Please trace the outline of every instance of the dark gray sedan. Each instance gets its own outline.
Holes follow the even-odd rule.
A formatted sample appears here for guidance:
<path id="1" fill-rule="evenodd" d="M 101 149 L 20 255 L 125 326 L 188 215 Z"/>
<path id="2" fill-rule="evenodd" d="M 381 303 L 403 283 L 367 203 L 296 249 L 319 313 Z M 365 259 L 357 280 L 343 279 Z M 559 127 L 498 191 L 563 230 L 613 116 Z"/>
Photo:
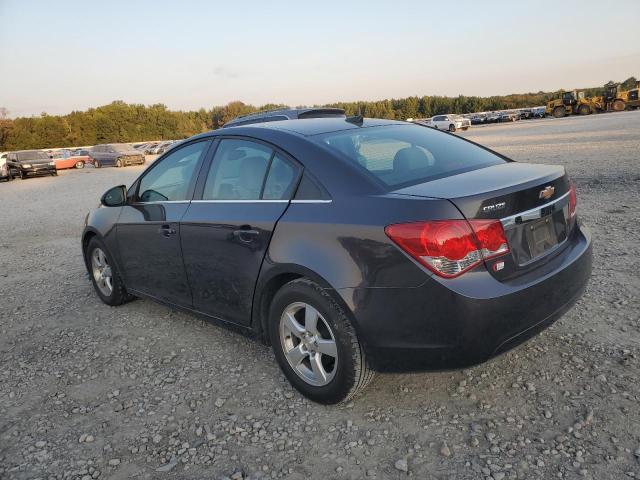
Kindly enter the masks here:
<path id="1" fill-rule="evenodd" d="M 225 128 L 193 137 L 165 153 L 129 187 L 117 186 L 103 194 L 100 207 L 88 214 L 82 240 L 84 259 L 98 296 L 108 305 L 118 305 L 135 297 L 145 297 L 234 328 L 272 345 L 276 358 L 288 380 L 302 393 L 317 402 L 334 403 L 350 398 L 367 385 L 376 370 L 408 371 L 460 368 L 480 363 L 521 343 L 553 323 L 580 297 L 591 274 L 591 238 L 576 214 L 576 192 L 563 167 L 518 163 L 452 134 L 402 122 L 355 117 L 288 120 Z"/>
<path id="2" fill-rule="evenodd" d="M 93 164 L 97 168 L 109 166 L 122 167 L 130 165 L 141 165 L 145 163 L 145 155 L 128 144 L 117 144 L 111 144 L 97 145 L 93 147 L 90 154 L 93 160 Z"/>

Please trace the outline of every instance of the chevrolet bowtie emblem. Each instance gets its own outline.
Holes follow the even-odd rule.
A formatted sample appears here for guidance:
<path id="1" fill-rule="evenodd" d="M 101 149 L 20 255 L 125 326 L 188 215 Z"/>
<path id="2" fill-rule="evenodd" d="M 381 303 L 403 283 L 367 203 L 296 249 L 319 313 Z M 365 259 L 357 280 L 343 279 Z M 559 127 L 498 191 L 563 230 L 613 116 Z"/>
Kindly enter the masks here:
<path id="1" fill-rule="evenodd" d="M 555 187 L 551 186 L 547 186 L 539 192 L 539 199 L 545 199 L 545 200 L 549 199 L 553 196 L 555 191 Z"/>

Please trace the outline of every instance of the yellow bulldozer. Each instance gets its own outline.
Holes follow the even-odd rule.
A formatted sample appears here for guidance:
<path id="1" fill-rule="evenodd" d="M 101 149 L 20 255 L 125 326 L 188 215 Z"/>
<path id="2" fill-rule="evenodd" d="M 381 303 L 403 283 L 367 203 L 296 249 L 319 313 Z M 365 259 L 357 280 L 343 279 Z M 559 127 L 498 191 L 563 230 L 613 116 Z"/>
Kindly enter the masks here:
<path id="1" fill-rule="evenodd" d="M 601 97 L 593 97 L 603 105 L 603 110 L 610 111 L 622 111 L 626 108 L 636 108 L 640 107 L 639 90 L 640 92 L 640 81 L 638 81 L 633 89 L 622 91 L 620 85 L 611 82 L 605 85 L 605 94 Z"/>
<path id="2" fill-rule="evenodd" d="M 586 115 L 600 111 L 605 107 L 602 100 L 597 97 L 589 98 L 585 98 L 584 91 L 573 90 L 568 92 L 563 92 L 560 98 L 552 100 L 548 102 L 545 111 L 545 115 L 552 115 L 558 119 L 567 115 Z"/>

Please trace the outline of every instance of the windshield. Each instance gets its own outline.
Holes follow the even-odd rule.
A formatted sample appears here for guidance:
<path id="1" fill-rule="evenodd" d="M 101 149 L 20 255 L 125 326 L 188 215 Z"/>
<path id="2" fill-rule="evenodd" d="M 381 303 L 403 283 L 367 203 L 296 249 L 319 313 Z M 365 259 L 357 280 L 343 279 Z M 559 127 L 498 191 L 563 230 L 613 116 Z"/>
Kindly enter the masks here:
<path id="1" fill-rule="evenodd" d="M 18 161 L 38 161 L 42 160 L 49 161 L 50 159 L 46 152 L 39 151 L 25 151 L 21 152 L 17 152 L 16 155 Z"/>
<path id="2" fill-rule="evenodd" d="M 126 144 L 113 144 L 111 145 L 110 145 L 113 149 L 119 152 L 129 151 L 133 149 L 132 148 L 130 145 Z"/>
<path id="3" fill-rule="evenodd" d="M 387 126 L 363 128 L 318 135 L 317 139 L 382 182 L 389 187 L 397 188 L 419 183 L 497 164 L 506 163 L 504 159 L 484 149 L 456 137 L 425 127 L 414 125 L 394 125 Z"/>

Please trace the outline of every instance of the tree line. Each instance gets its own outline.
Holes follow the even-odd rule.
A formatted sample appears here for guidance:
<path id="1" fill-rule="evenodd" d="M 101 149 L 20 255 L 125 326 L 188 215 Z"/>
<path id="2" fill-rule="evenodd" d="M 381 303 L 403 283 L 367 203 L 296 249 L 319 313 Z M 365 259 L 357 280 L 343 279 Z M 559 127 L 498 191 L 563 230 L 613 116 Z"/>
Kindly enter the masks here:
<path id="1" fill-rule="evenodd" d="M 288 107 L 280 104 L 270 104 L 255 106 L 238 101 L 231 102 L 224 106 L 215 106 L 209 110 L 201 109 L 197 111 L 171 111 L 163 103 L 147 106 L 140 104 L 130 104 L 120 101 L 115 101 L 110 104 L 85 111 L 74 111 L 66 115 L 56 116 L 43 113 L 38 117 L 21 117 L 9 120 L 6 109 L 0 108 L 0 151 L 93 145 L 102 143 L 135 142 L 154 140 L 187 138 L 195 134 L 219 128 L 232 118 L 257 111 Z M 323 106 L 343 108 L 348 115 L 362 114 L 367 117 L 404 120 L 408 118 L 424 118 L 447 113 L 467 113 L 511 109 L 544 105 L 550 100 L 557 97 L 561 92 L 540 92 L 535 93 L 515 94 L 500 96 L 482 97 L 460 95 L 456 97 L 436 96 L 415 96 L 377 101 L 337 102 Z M 637 80 L 632 76 L 621 84 L 623 89 L 634 88 Z M 603 94 L 603 87 L 584 89 L 588 96 Z"/>

